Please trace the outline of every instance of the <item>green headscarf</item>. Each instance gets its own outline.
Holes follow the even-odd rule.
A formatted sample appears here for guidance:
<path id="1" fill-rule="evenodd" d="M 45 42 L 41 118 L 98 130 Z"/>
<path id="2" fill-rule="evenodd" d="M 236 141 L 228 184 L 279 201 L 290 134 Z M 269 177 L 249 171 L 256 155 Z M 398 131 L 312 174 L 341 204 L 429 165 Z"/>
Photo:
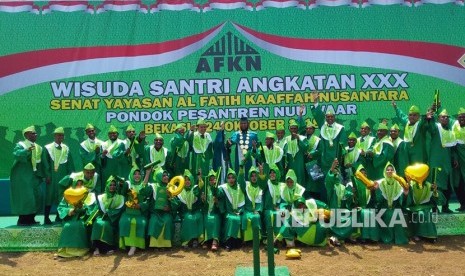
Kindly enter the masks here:
<path id="1" fill-rule="evenodd" d="M 184 189 L 188 191 L 192 189 L 195 184 L 195 179 L 191 172 L 187 169 L 185 169 L 183 176 L 186 177 L 188 177 L 191 183 L 191 185 L 189 187 L 185 186 L 184 185 Z"/>
<path id="2" fill-rule="evenodd" d="M 281 173 L 277 165 L 273 163 L 269 165 L 269 170 L 270 172 L 273 171 L 276 173 L 276 178 L 275 182 L 280 182 L 281 177 Z"/>

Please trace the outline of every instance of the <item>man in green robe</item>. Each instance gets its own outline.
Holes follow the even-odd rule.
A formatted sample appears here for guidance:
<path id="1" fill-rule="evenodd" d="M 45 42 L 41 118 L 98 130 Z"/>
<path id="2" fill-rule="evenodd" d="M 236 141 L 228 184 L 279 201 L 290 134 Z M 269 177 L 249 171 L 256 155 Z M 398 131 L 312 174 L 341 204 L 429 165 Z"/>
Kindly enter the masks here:
<path id="1" fill-rule="evenodd" d="M 286 144 L 285 133 L 285 128 L 284 124 L 277 124 L 276 129 L 276 139 L 275 143 L 282 148 L 284 148 L 285 142 Z"/>
<path id="2" fill-rule="evenodd" d="M 100 179 L 99 175 L 95 172 L 95 168 L 92 163 L 88 163 L 81 172 L 74 172 L 64 177 L 59 181 L 60 193 L 61 195 L 68 188 L 70 187 L 79 180 L 82 181 L 82 185 L 90 191 L 88 192 L 95 192 L 98 194 L 102 193 L 102 189 L 100 186 Z"/>
<path id="3" fill-rule="evenodd" d="M 127 128 L 125 133 L 127 137 L 123 141 L 125 148 L 125 154 L 126 160 L 122 159 L 120 160 L 121 164 L 120 163 L 121 169 L 121 175 L 126 177 L 134 166 L 135 167 L 142 168 L 142 166 L 144 155 L 145 140 L 146 134 L 145 136 L 145 131 L 141 131 L 136 138 L 136 131 L 134 127 L 130 124 Z"/>
<path id="4" fill-rule="evenodd" d="M 395 110 L 397 118 L 405 125 L 404 132 L 404 146 L 408 159 L 408 165 L 416 163 L 427 163 L 426 140 L 426 134 L 428 130 L 428 125 L 427 120 L 431 119 L 432 114 L 429 110 L 426 116 L 420 116 L 420 109 L 414 105 L 409 108 L 408 116 L 403 113 L 397 106 L 397 105 L 393 100 L 392 105 Z"/>
<path id="5" fill-rule="evenodd" d="M 46 145 L 43 153 L 44 157 L 43 157 L 45 169 L 46 181 L 46 192 L 44 218 L 44 224 L 50 224 L 52 223 L 49 217 L 52 205 L 58 205 L 58 204 L 63 196 L 59 187 L 59 181 L 74 171 L 74 163 L 68 146 L 63 143 L 64 139 L 64 131 L 63 127 L 57 127 L 54 132 L 54 142 Z M 61 217 L 57 216 L 55 220 L 59 221 Z"/>
<path id="6" fill-rule="evenodd" d="M 258 148 L 254 147 L 253 152 L 254 157 L 259 164 L 264 164 L 265 168 L 265 171 L 267 171 L 270 164 L 275 164 L 280 169 L 282 169 L 284 161 L 283 157 L 284 153 L 283 149 L 278 146 L 275 142 L 275 135 L 270 132 L 266 132 L 265 141 L 265 146 Z"/>
<path id="7" fill-rule="evenodd" d="M 357 145 L 357 137 L 354 132 L 351 132 L 348 138 L 347 146 L 345 147 L 344 156 L 344 160 L 343 158 L 344 163 L 345 177 L 347 182 L 352 180 L 353 172 L 362 163 L 360 159 L 361 151 L 359 147 Z"/>
<path id="8" fill-rule="evenodd" d="M 449 201 L 452 191 L 452 149 L 457 143 L 454 133 L 450 125 L 450 117 L 446 109 L 443 109 L 438 116 L 438 123 L 431 119 L 429 122 L 431 137 L 429 160 L 429 166 L 431 167 L 430 176 L 430 181 L 434 182 L 445 197 L 445 201 L 443 203 L 441 211 L 445 213 L 453 213 L 449 208 Z M 432 179 L 433 174 L 436 179 Z"/>
<path id="9" fill-rule="evenodd" d="M 154 166 L 152 172 L 156 171 L 159 168 L 166 169 L 166 166 L 169 161 L 168 155 L 169 151 L 164 145 L 164 140 L 163 136 L 156 132 L 154 140 L 153 145 L 149 145 L 145 146 L 144 163 L 145 165 L 156 162 L 160 162 Z M 153 172 L 149 178 L 149 179 L 153 180 Z"/>
<path id="10" fill-rule="evenodd" d="M 377 131 L 377 141 L 373 144 L 372 149 L 366 152 L 368 164 L 371 165 L 367 169 L 368 175 L 370 179 L 375 179 L 375 180 L 383 178 L 384 172 L 385 167 L 388 162 L 391 163 L 394 156 L 394 148 L 389 136 L 388 135 L 388 129 L 385 123 L 379 123 Z M 371 171 L 368 170 L 371 168 Z"/>
<path id="11" fill-rule="evenodd" d="M 170 141 L 170 154 L 169 163 L 167 164 L 168 168 L 173 175 L 182 175 L 186 169 L 189 169 L 189 160 L 190 148 L 189 143 L 186 138 L 188 137 L 190 132 L 186 133 L 186 128 L 184 123 L 180 123 L 176 125 L 176 129 L 173 137 Z"/>
<path id="12" fill-rule="evenodd" d="M 308 146 L 307 139 L 303 136 L 298 134 L 298 123 L 294 120 L 292 120 L 289 125 L 290 135 L 286 137 L 286 145 L 284 146 L 285 162 L 285 171 L 292 169 L 295 173 L 297 178 L 297 182 L 302 184 L 306 183 L 305 160 L 306 155 L 307 157 Z"/>
<path id="13" fill-rule="evenodd" d="M 111 175 L 120 176 L 126 178 L 130 175 L 124 175 L 121 166 L 121 162 L 127 162 L 127 159 L 125 155 L 125 147 L 124 143 L 121 139 L 117 139 L 119 134 L 117 129 L 115 126 L 111 125 L 108 130 L 108 137 L 109 139 L 102 143 L 102 147 L 99 155 L 102 166 L 102 180 L 105 182 Z"/>
<path id="14" fill-rule="evenodd" d="M 82 162 L 85 166 L 86 164 L 91 163 L 95 168 L 96 173 L 101 177 L 101 163 L 99 157 L 99 155 L 103 141 L 102 141 L 96 137 L 95 127 L 92 124 L 88 123 L 85 128 L 85 132 L 88 137 L 87 139 L 80 143 L 79 151 Z M 103 189 L 99 188 L 98 192 L 102 192 Z M 100 179 L 100 183 L 104 183 L 106 182 Z"/>
<path id="15" fill-rule="evenodd" d="M 363 122 L 360 127 L 360 137 L 357 138 L 357 147 L 359 148 L 360 152 L 360 162 L 367 170 L 371 172 L 372 170 L 372 163 L 371 156 L 367 155 L 367 153 L 372 152 L 372 149 L 375 142 L 375 138 L 371 134 L 371 128 L 368 124 L 367 122 Z"/>
<path id="16" fill-rule="evenodd" d="M 335 114 L 330 109 L 324 114 L 321 107 L 318 102 L 318 93 L 315 93 L 313 97 L 314 99 L 314 106 L 312 109 L 312 113 L 317 123 L 320 130 L 321 158 L 321 165 L 323 173 L 326 176 L 332 165 L 335 158 L 342 158 L 342 156 L 339 156 L 342 145 L 346 144 L 347 140 L 346 132 L 344 126 L 336 122 Z"/>
<path id="17" fill-rule="evenodd" d="M 399 136 L 400 132 L 400 127 L 396 124 L 394 124 L 390 129 L 390 138 L 394 148 L 394 151 L 393 164 L 396 169 L 397 167 L 398 175 L 403 176 L 405 176 L 404 171 L 408 164 L 408 158 L 406 150 L 404 143 L 404 140 Z"/>
<path id="18" fill-rule="evenodd" d="M 206 132 L 207 128 L 207 122 L 203 119 L 199 119 L 197 123 L 197 130 L 189 134 L 188 139 L 190 146 L 192 150 L 191 155 L 191 160 L 190 167 L 193 173 L 197 174 L 200 172 L 208 172 L 212 166 L 212 162 L 214 154 L 214 149 L 220 148 L 222 143 L 223 139 L 221 131 L 216 134 L 215 140 L 212 139 L 210 133 Z"/>
<path id="19" fill-rule="evenodd" d="M 35 215 L 40 211 L 42 199 L 40 188 L 44 174 L 44 165 L 42 153 L 43 149 L 40 145 L 36 144 L 37 134 L 34 126 L 30 126 L 23 130 L 24 141 L 18 142 L 14 148 L 13 153 L 15 160 L 11 169 L 10 180 L 11 185 L 10 192 L 10 201 L 12 214 L 20 216 L 17 222 L 17 226 L 26 226 L 36 224 Z"/>
<path id="20" fill-rule="evenodd" d="M 461 212 L 465 211 L 465 108 L 461 107 L 458 112 L 457 119 L 454 123 L 452 127 L 453 132 L 456 139 L 456 145 L 453 149 L 453 175 L 454 179 L 453 184 L 458 200 L 461 206 L 456 210 Z"/>

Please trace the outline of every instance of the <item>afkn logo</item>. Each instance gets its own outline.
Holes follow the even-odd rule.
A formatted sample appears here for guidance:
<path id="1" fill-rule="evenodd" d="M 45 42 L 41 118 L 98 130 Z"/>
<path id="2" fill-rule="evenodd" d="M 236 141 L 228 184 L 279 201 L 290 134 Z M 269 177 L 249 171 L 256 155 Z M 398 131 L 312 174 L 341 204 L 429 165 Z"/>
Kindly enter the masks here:
<path id="1" fill-rule="evenodd" d="M 218 72 L 225 71 L 229 72 L 238 71 L 261 71 L 261 58 L 258 52 L 241 39 L 229 32 L 224 36 L 222 37 L 206 51 L 202 55 L 198 62 L 196 73 L 207 72 Z"/>

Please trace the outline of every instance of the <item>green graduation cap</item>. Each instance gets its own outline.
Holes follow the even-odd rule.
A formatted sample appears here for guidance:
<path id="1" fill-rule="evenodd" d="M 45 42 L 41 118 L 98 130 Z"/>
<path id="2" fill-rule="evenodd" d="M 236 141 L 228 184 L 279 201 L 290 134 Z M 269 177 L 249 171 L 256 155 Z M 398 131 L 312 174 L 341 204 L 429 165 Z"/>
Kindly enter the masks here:
<path id="1" fill-rule="evenodd" d="M 178 123 L 176 126 L 176 130 L 183 128 L 185 128 L 185 124 L 183 123 Z"/>
<path id="2" fill-rule="evenodd" d="M 22 133 L 24 137 L 25 133 L 30 132 L 36 132 L 35 127 L 36 126 L 30 126 L 24 129 L 23 129 Z"/>
<path id="3" fill-rule="evenodd" d="M 113 125 L 110 125 L 109 130 L 108 128 L 108 133 L 118 133 L 118 132 L 117 128 Z"/>
<path id="4" fill-rule="evenodd" d="M 399 126 L 396 124 L 395 124 L 389 129 L 392 130 L 400 130 Z"/>
<path id="5" fill-rule="evenodd" d="M 420 112 L 420 110 L 418 106 L 414 105 L 412 105 L 409 110 L 409 114 L 413 114 L 415 113 L 419 114 Z"/>
<path id="6" fill-rule="evenodd" d="M 84 170 L 95 170 L 95 166 L 91 163 L 88 163 L 84 168 Z"/>
<path id="7" fill-rule="evenodd" d="M 206 125 L 206 122 L 204 118 L 200 118 L 197 122 L 197 126 L 204 125 Z"/>
<path id="8" fill-rule="evenodd" d="M 265 138 L 270 138 L 275 139 L 275 135 L 274 134 L 270 132 L 266 132 L 266 134 Z"/>
<path id="9" fill-rule="evenodd" d="M 133 124 L 131 124 L 127 127 L 126 132 L 131 131 L 135 131 L 135 128 L 131 125 Z"/>
<path id="10" fill-rule="evenodd" d="M 285 128 L 284 124 L 277 124 L 276 129 L 277 130 L 285 130 Z"/>
<path id="11" fill-rule="evenodd" d="M 362 128 L 366 127 L 370 128 L 370 127 L 366 121 L 364 121 L 361 125 Z"/>
<path id="12" fill-rule="evenodd" d="M 456 114 L 465 114 L 465 108 L 461 107 L 460 106 L 458 113 Z"/>
<path id="13" fill-rule="evenodd" d="M 92 129 L 94 129 L 94 126 L 92 124 L 88 123 L 87 124 L 85 128 L 86 131 Z"/>
<path id="14" fill-rule="evenodd" d="M 439 114 L 439 116 L 449 116 L 449 115 L 446 109 L 443 109 Z"/>
<path id="15" fill-rule="evenodd" d="M 379 123 L 378 126 L 378 128 L 376 129 L 381 130 L 388 130 L 388 128 L 386 124 L 384 123 Z"/>
<path id="16" fill-rule="evenodd" d="M 350 139 L 357 139 L 357 137 L 355 133 L 353 132 L 352 131 L 348 137 Z"/>
<path id="17" fill-rule="evenodd" d="M 163 136 L 158 133 L 155 133 L 155 139 L 164 139 Z"/>
<path id="18" fill-rule="evenodd" d="M 58 127 L 54 130 L 54 134 L 64 134 L 64 128 L 62 127 Z"/>

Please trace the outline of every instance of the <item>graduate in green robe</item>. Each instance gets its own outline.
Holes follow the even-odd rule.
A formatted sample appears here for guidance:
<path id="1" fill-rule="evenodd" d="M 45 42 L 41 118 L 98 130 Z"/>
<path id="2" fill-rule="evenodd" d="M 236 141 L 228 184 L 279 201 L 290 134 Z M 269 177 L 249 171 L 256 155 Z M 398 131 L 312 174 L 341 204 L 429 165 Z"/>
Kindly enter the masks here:
<path id="1" fill-rule="evenodd" d="M 296 235 L 296 239 L 306 245 L 322 247 L 327 245 L 327 239 L 328 229 L 323 222 L 329 220 L 330 211 L 328 207 L 324 202 L 310 198 L 311 199 L 300 198 L 295 203 L 295 208 L 293 209 L 292 216 L 296 227 L 293 228 Z"/>
<path id="2" fill-rule="evenodd" d="M 321 155 L 321 146 L 320 144 L 321 138 L 316 135 L 315 132 L 317 125 L 313 124 L 310 119 L 305 125 L 305 135 L 308 147 L 306 151 L 305 160 L 306 179 L 305 188 L 305 198 L 312 198 L 321 200 L 326 202 L 326 193 L 324 183 L 324 175 L 321 169 L 320 159 Z"/>
<path id="3" fill-rule="evenodd" d="M 351 189 L 345 187 L 342 183 L 342 178 L 339 171 L 339 163 L 337 159 L 335 159 L 325 179 L 325 184 L 327 193 L 328 205 L 333 213 L 331 216 L 331 231 L 332 235 L 330 238 L 330 243 L 335 246 L 340 246 L 342 241 L 350 238 L 353 232 L 352 221 L 350 211 L 353 200 L 353 194 Z"/>
<path id="4" fill-rule="evenodd" d="M 429 160 L 428 164 L 431 168 L 430 175 L 430 181 L 434 181 L 438 188 L 445 197 L 441 211 L 445 213 L 452 213 L 448 204 L 452 191 L 452 183 L 453 179 L 452 170 L 452 149 L 457 143 L 454 133 L 450 125 L 450 117 L 446 109 L 443 109 L 438 116 L 438 122 L 432 119 L 429 123 L 431 138 Z M 435 180 L 431 179 L 434 170 L 437 172 Z"/>
<path id="5" fill-rule="evenodd" d="M 263 165 L 259 165 L 260 171 L 255 167 L 253 165 L 248 172 L 248 181 L 245 180 L 244 170 L 243 167 L 239 170 L 238 181 L 241 189 L 245 196 L 245 200 L 244 211 L 241 222 L 243 234 L 243 241 L 245 242 L 253 240 L 253 229 L 257 229 L 257 231 L 262 231 L 262 218 L 263 206 L 262 202 L 263 192 L 262 188 L 266 184 L 264 175 L 263 170 Z"/>
<path id="6" fill-rule="evenodd" d="M 91 163 L 95 167 L 95 171 L 99 177 L 99 185 L 101 182 L 102 186 L 106 181 L 101 179 L 102 175 L 101 174 L 101 161 L 99 155 L 103 141 L 97 138 L 96 135 L 95 128 L 92 124 L 88 123 L 85 128 L 85 132 L 88 137 L 87 139 L 80 143 L 79 151 L 82 163 L 82 164 L 87 165 L 85 164 Z M 97 187 L 97 193 L 102 193 L 105 187 Z"/>
<path id="7" fill-rule="evenodd" d="M 410 227 L 412 231 L 413 240 L 416 241 L 423 239 L 433 243 L 437 241 L 437 231 L 436 227 L 437 217 L 437 213 L 433 213 L 433 209 L 436 209 L 438 205 L 444 201 L 444 196 L 435 183 L 431 183 L 427 181 L 423 183 L 407 178 L 409 180 L 410 188 L 409 195 L 407 201 L 408 210 L 410 214 Z"/>
<path id="8" fill-rule="evenodd" d="M 159 168 L 155 173 L 156 182 L 150 185 L 152 192 L 153 199 L 150 208 L 150 216 L 148 230 L 148 236 L 150 236 L 150 247 L 163 248 L 171 248 L 174 229 L 173 216 L 171 212 L 171 199 L 168 193 L 167 186 L 170 180 L 170 176 L 168 171 Z"/>
<path id="9" fill-rule="evenodd" d="M 125 209 L 119 220 L 119 247 L 122 249 L 126 249 L 126 245 L 130 247 L 128 254 L 129 256 L 133 256 L 135 254 L 136 248 L 145 249 L 146 245 L 145 238 L 146 238 L 147 224 L 149 209 L 152 204 L 152 189 L 148 182 L 149 181 L 150 169 L 145 172 L 144 180 L 143 181 L 141 171 L 137 168 L 133 168 L 126 183 L 128 188 L 127 193 L 125 196 Z"/>
<path id="10" fill-rule="evenodd" d="M 296 121 L 292 120 L 289 124 L 290 135 L 286 137 L 286 145 L 284 146 L 285 162 L 285 171 L 292 169 L 296 175 L 298 183 L 306 184 L 306 178 L 305 159 L 307 155 L 308 149 L 308 145 L 306 137 L 298 134 L 298 125 Z"/>
<path id="11" fill-rule="evenodd" d="M 189 169 L 189 162 L 190 148 L 189 143 L 187 139 L 189 135 L 189 132 L 186 133 L 186 127 L 184 123 L 180 123 L 176 125 L 176 129 L 173 137 L 170 141 L 169 159 L 169 163 L 167 164 L 167 168 L 172 175 L 181 175 L 184 173 L 185 169 Z"/>
<path id="12" fill-rule="evenodd" d="M 45 173 L 42 153 L 43 149 L 40 145 L 36 144 L 37 134 L 34 126 L 30 126 L 23 130 L 24 141 L 18 142 L 14 148 L 13 153 L 15 160 L 11 169 L 10 180 L 10 201 L 12 214 L 19 215 L 17 226 L 27 226 L 36 224 L 35 215 L 40 211 L 42 200 L 40 186 Z"/>
<path id="13" fill-rule="evenodd" d="M 181 224 L 181 245 L 186 248 L 190 245 L 194 248 L 198 247 L 199 243 L 203 242 L 204 227 L 202 213 L 202 203 L 200 199 L 200 193 L 199 186 L 195 184 L 195 179 L 189 170 L 185 170 L 183 175 L 184 179 L 184 188 L 179 195 L 178 195 L 171 200 L 171 205 L 173 212 L 177 211 L 182 221 Z"/>
<path id="14" fill-rule="evenodd" d="M 97 256 L 101 253 L 106 254 L 112 254 L 118 246 L 119 235 L 118 228 L 119 221 L 125 205 L 125 199 L 123 195 L 118 194 L 117 190 L 118 183 L 117 179 L 112 176 L 107 181 L 105 191 L 106 192 L 97 196 L 97 202 L 96 207 L 91 215 L 88 223 L 92 224 L 91 240 L 95 249 L 92 255 Z"/>
<path id="15" fill-rule="evenodd" d="M 91 192 L 100 193 L 100 178 L 96 171 L 96 167 L 91 163 L 89 163 L 84 166 L 83 171 L 79 172 L 74 172 L 68 175 L 61 179 L 59 183 L 60 193 L 61 195 L 68 188 L 72 186 L 72 183 L 78 180 L 82 180 L 83 186 Z"/>
<path id="16" fill-rule="evenodd" d="M 101 175 L 102 183 L 106 183 L 106 181 L 111 175 L 118 176 L 122 176 L 125 178 L 130 174 L 123 174 L 121 166 L 121 162 L 127 162 L 127 159 L 125 155 L 125 146 L 123 140 L 119 139 L 118 136 L 119 134 L 117 129 L 115 126 L 111 125 L 108 130 L 108 135 L 109 139 L 102 143 L 102 144 L 99 156 L 101 163 L 102 177 Z"/>
<path id="17" fill-rule="evenodd" d="M 295 246 L 295 232 L 293 228 L 291 212 L 294 207 L 295 202 L 302 197 L 306 189 L 298 183 L 296 174 L 291 168 L 287 173 L 285 179 L 285 183 L 280 185 L 280 190 L 281 202 L 279 208 L 281 214 L 277 219 L 276 227 L 280 227 L 279 233 L 276 238 L 279 241 L 285 240 L 286 247 L 290 248 Z"/>
<path id="18" fill-rule="evenodd" d="M 241 217 L 244 209 L 245 201 L 245 196 L 237 182 L 237 177 L 235 171 L 231 168 L 228 169 L 226 181 L 228 182 L 223 184 L 218 187 L 218 199 L 220 202 L 222 208 L 223 218 L 223 235 L 222 239 L 225 245 L 226 250 L 229 251 L 233 248 L 241 245 L 241 223 L 242 219 Z"/>
<path id="19" fill-rule="evenodd" d="M 58 244 L 58 249 L 57 256 L 65 258 L 72 257 L 81 257 L 87 254 L 90 248 L 90 239 L 88 234 L 89 232 L 85 224 L 85 221 L 95 208 L 96 201 L 96 197 L 94 193 L 88 193 L 84 200 L 74 205 L 70 204 L 63 198 L 57 208 L 58 216 L 60 216 L 63 225 Z M 82 185 L 82 181 L 78 180 L 74 184 L 72 188 L 80 188 Z"/>
<path id="20" fill-rule="evenodd" d="M 371 128 L 368 124 L 367 122 L 363 122 L 360 127 L 360 137 L 357 138 L 357 147 L 359 148 L 360 152 L 360 164 L 362 164 L 369 172 L 373 172 L 371 156 L 366 154 L 373 151 L 372 149 L 375 142 L 375 137 L 371 135 Z M 381 168 L 384 169 L 384 166 Z"/>
<path id="21" fill-rule="evenodd" d="M 344 126 L 336 122 L 335 115 L 333 111 L 329 110 L 324 114 L 321 107 L 318 103 L 318 97 L 316 92 L 313 100 L 315 101 L 314 108 L 312 108 L 312 113 L 317 123 L 320 130 L 321 158 L 321 165 L 323 173 L 326 176 L 331 167 L 333 162 L 336 157 L 338 157 L 339 145 L 344 145 L 347 141 L 347 135 Z"/>
<path id="22" fill-rule="evenodd" d="M 399 245 L 408 243 L 407 228 L 407 224 L 404 215 L 403 209 L 405 209 L 407 204 L 407 198 L 409 191 L 408 186 L 403 187 L 400 182 L 393 177 L 396 172 L 394 166 L 389 163 L 386 165 L 384 177 L 379 183 L 379 187 L 376 191 L 376 199 L 379 212 L 383 212 L 381 218 L 385 225 L 380 225 L 380 240 L 386 244 L 395 244 Z"/>
<path id="23" fill-rule="evenodd" d="M 269 165 L 269 170 L 266 180 L 265 178 L 266 183 L 263 187 L 263 214 L 265 226 L 267 231 L 266 235 L 273 234 L 274 236 L 273 240 L 280 231 L 280 227 L 276 226 L 277 218 L 281 216 L 281 212 L 279 210 L 279 206 L 281 202 L 281 198 L 280 189 L 286 183 L 280 182 L 281 176 L 281 170 L 274 164 Z M 272 233 L 268 233 L 269 229 L 272 229 Z"/>
<path id="24" fill-rule="evenodd" d="M 144 148 L 146 144 L 145 139 L 146 138 L 145 131 L 141 131 L 136 138 L 136 131 L 134 127 L 130 124 L 125 131 L 126 137 L 123 141 L 125 149 L 124 156 L 125 154 L 125 158 L 119 159 L 120 163 L 121 171 L 121 175 L 129 175 L 132 168 L 138 166 L 140 169 L 143 165 L 144 153 Z"/>
<path id="25" fill-rule="evenodd" d="M 454 123 L 452 127 L 453 132 L 456 139 L 456 145 L 453 149 L 453 186 L 457 196 L 460 206 L 457 210 L 461 212 L 465 211 L 465 108 L 461 107 L 457 114 L 457 119 Z"/>
<path id="26" fill-rule="evenodd" d="M 46 145 L 43 151 L 46 180 L 46 190 L 44 218 L 44 224 L 50 224 L 52 223 L 49 217 L 52 205 L 57 205 L 63 196 L 64 195 L 59 193 L 63 191 L 59 187 L 60 180 L 67 175 L 71 174 L 74 170 L 74 163 L 68 146 L 63 143 L 64 139 L 64 131 L 63 127 L 57 127 L 54 132 L 54 142 Z M 60 216 L 56 216 L 56 221 L 60 220 Z"/>
<path id="27" fill-rule="evenodd" d="M 353 176 L 353 171 L 358 168 L 358 166 L 362 163 L 361 156 L 361 151 L 359 147 L 357 145 L 357 137 L 353 131 L 348 137 L 347 145 L 344 149 L 344 153 L 343 164 L 345 172 L 346 182 L 351 181 Z"/>
<path id="28" fill-rule="evenodd" d="M 286 143 L 285 134 L 285 128 L 284 124 L 277 124 L 276 129 L 276 138 L 275 143 L 282 149 L 283 149 Z"/>
<path id="29" fill-rule="evenodd" d="M 353 208 L 356 208 L 357 212 L 357 222 L 363 225 L 356 230 L 359 232 L 359 240 L 363 243 L 367 241 L 375 242 L 379 241 L 380 235 L 380 231 L 379 226 L 377 222 L 372 220 L 376 214 L 376 190 L 378 187 L 378 183 L 374 184 L 370 186 L 355 176 L 352 183 L 353 187 Z M 360 164 L 356 170 L 362 173 L 366 178 L 368 175 L 366 169 Z"/>
<path id="30" fill-rule="evenodd" d="M 202 179 L 199 182 L 199 187 L 202 192 L 201 198 L 204 205 L 202 209 L 203 213 L 205 231 L 204 234 L 204 245 L 207 246 L 211 243 L 211 250 L 214 251 L 218 250 L 219 241 L 220 237 L 221 219 L 221 215 L 220 210 L 218 204 L 218 200 L 217 196 L 218 192 L 218 188 L 217 184 L 220 178 L 220 172 L 214 173 L 216 172 L 211 169 L 207 176 L 207 183 L 203 183 Z"/>
<path id="31" fill-rule="evenodd" d="M 156 171 L 159 168 L 167 169 L 166 168 L 169 161 L 169 151 L 164 145 L 164 140 L 163 136 L 158 133 L 155 133 L 155 139 L 154 137 L 153 145 L 149 145 L 145 146 L 144 163 L 146 165 L 155 162 L 160 162 L 153 168 L 152 172 Z M 149 178 L 150 180 L 154 180 L 153 172 Z"/>
<path id="32" fill-rule="evenodd" d="M 404 146 L 408 159 L 408 165 L 416 163 L 423 163 L 427 162 L 426 141 L 426 134 L 428 131 L 428 125 L 427 120 L 432 117 L 432 113 L 429 111 L 426 116 L 420 116 L 420 110 L 416 105 L 411 106 L 409 110 L 408 115 L 406 115 L 398 108 L 396 103 L 393 100 L 392 104 L 395 110 L 397 118 L 405 125 L 404 132 Z"/>
<path id="33" fill-rule="evenodd" d="M 392 164 L 393 164 L 396 169 L 397 167 L 398 175 L 403 177 L 405 175 L 404 171 L 408 164 L 408 157 L 406 149 L 404 144 L 404 140 L 399 136 L 400 132 L 400 127 L 396 124 L 394 124 L 390 129 L 390 138 L 394 148 L 394 155 Z"/>
<path id="34" fill-rule="evenodd" d="M 270 164 L 275 164 L 281 171 L 284 166 L 284 151 L 280 146 L 275 143 L 275 138 L 276 138 L 274 134 L 270 132 L 266 132 L 265 141 L 265 145 L 262 147 L 257 147 L 255 142 L 252 152 L 252 157 L 260 164 L 264 164 L 265 174 L 268 170 Z"/>
<path id="35" fill-rule="evenodd" d="M 393 159 L 394 155 L 394 148 L 392 143 L 388 134 L 388 129 L 385 123 L 379 123 L 377 131 L 377 138 L 371 149 L 366 154 L 368 158 L 366 164 L 370 164 L 367 168 L 368 175 L 370 179 L 377 180 L 383 178 L 384 174 L 384 170 L 387 163 L 391 163 Z"/>

